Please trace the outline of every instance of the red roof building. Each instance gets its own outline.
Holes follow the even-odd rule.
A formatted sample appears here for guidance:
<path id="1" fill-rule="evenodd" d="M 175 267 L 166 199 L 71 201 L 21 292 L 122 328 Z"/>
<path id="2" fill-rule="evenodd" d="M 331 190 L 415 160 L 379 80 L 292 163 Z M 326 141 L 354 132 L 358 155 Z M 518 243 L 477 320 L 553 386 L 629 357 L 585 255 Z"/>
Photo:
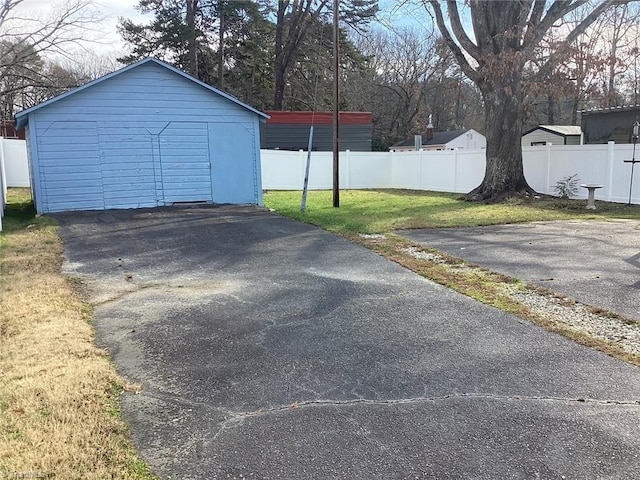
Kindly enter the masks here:
<path id="1" fill-rule="evenodd" d="M 306 150 L 308 145 L 310 125 L 314 125 L 314 132 L 312 150 L 319 151 L 333 151 L 333 113 L 325 111 L 320 112 L 298 111 L 289 112 L 283 111 L 266 111 L 270 118 L 261 127 L 261 148 L 266 149 L 295 150 Z M 372 112 L 340 112 L 339 116 L 340 124 L 340 150 L 363 151 L 371 151 L 372 121 Z"/>
<path id="2" fill-rule="evenodd" d="M 16 130 L 14 123 L 11 121 L 0 121 L 0 137 L 8 138 L 13 139 L 18 139 L 25 140 L 25 129 Z"/>

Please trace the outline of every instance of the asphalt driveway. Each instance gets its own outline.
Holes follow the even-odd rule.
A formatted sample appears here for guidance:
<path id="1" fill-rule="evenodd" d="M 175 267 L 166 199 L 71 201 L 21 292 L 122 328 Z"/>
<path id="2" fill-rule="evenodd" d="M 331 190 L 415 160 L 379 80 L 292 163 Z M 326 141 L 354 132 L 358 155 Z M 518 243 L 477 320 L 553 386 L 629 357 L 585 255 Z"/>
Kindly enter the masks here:
<path id="1" fill-rule="evenodd" d="M 493 270 L 574 298 L 585 304 L 606 309 L 640 322 L 640 221 L 634 220 L 586 221 L 572 220 L 466 228 L 406 230 L 399 233 L 411 240 Z"/>
<path id="2" fill-rule="evenodd" d="M 365 249 L 326 232 L 253 207 L 220 207 L 72 213 L 58 216 L 65 245 L 65 272 L 86 278 L 94 307 L 97 343 L 109 349 L 120 373 L 143 386 L 142 394 L 124 394 L 122 408 L 140 452 L 163 479 L 375 479 L 488 478 L 640 478 L 640 370 L 551 334 L 519 319 L 438 286 Z"/>

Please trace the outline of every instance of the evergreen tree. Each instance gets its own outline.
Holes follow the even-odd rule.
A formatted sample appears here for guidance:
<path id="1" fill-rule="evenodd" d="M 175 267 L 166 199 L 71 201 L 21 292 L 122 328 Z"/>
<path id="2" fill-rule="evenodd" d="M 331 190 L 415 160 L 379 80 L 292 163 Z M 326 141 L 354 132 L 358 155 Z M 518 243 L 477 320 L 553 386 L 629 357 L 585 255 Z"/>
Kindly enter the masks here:
<path id="1" fill-rule="evenodd" d="M 278 0 L 276 9 L 275 46 L 274 73 L 275 89 L 273 106 L 274 110 L 283 110 L 285 103 L 285 92 L 289 74 L 294 69 L 304 41 L 314 22 L 324 20 L 331 11 L 332 2 L 328 0 Z M 340 4 L 341 19 L 346 23 L 356 28 L 360 28 L 372 21 L 378 10 L 378 0 L 342 0 Z"/>

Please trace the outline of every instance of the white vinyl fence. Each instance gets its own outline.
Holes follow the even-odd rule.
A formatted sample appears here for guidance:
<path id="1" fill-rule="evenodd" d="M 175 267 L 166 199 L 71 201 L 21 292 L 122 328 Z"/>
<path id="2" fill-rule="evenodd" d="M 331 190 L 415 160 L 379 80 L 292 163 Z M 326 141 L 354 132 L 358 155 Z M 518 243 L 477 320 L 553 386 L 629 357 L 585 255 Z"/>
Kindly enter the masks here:
<path id="1" fill-rule="evenodd" d="M 525 176 L 530 185 L 539 192 L 554 194 L 553 186 L 562 178 L 577 173 L 580 184 L 600 184 L 604 187 L 596 191 L 596 198 L 609 201 L 625 203 L 629 200 L 629 192 L 631 172 L 631 164 L 624 162 L 633 158 L 633 144 L 615 144 L 611 142 L 605 145 L 567 145 L 531 147 L 523 147 Z M 632 203 L 640 204 L 640 164 L 634 173 L 634 182 L 632 194 Z M 587 197 L 586 189 L 581 188 L 578 195 L 583 198 Z M 640 147 L 635 154 L 640 156 Z"/>
<path id="2" fill-rule="evenodd" d="M 5 187 L 30 187 L 30 182 L 29 169 L 27 155 L 26 144 L 25 140 L 13 139 L 8 139 L 0 137 L 0 159 L 3 169 L 3 177 L 5 181 Z"/>
<path id="3" fill-rule="evenodd" d="M 24 140 L 12 139 L 6 139 L 0 136 L 0 231 L 2 231 L 2 218 L 4 214 L 4 208 L 6 203 L 7 187 L 30 187 L 29 169 L 27 156 L 26 143 Z"/>
<path id="4" fill-rule="evenodd" d="M 395 152 L 340 152 L 340 189 L 393 188 L 465 193 L 479 185 L 483 178 L 485 166 L 485 150 L 451 150 L 445 151 Z M 603 188 L 596 191 L 596 199 L 625 203 L 628 201 L 631 171 L 631 164 L 623 162 L 633 157 L 633 145 L 611 143 L 604 145 L 579 145 L 575 146 L 555 145 L 523 147 L 524 168 L 527 181 L 537 192 L 555 194 L 554 185 L 564 177 L 577 174 L 580 183 L 602 184 Z M 296 152 L 272 150 L 261 150 L 263 188 L 267 190 L 302 190 L 307 153 L 303 151 Z M 0 180 L 0 212 L 4 203 L 7 187 L 26 187 L 30 185 L 26 146 L 25 140 L 4 139 L 0 137 L 0 169 L 2 174 Z M 309 185 L 311 189 L 332 189 L 332 152 L 312 152 Z M 631 203 L 640 204 L 640 164 L 636 168 Z M 579 189 L 578 196 L 586 199 L 586 189 Z M 640 159 L 640 145 L 636 157 Z"/>
<path id="5" fill-rule="evenodd" d="M 481 183 L 485 168 L 485 150 L 452 150 L 446 151 L 394 152 L 340 152 L 340 189 L 375 188 L 394 188 L 466 193 Z M 624 203 L 628 201 L 631 164 L 623 162 L 632 159 L 633 145 L 622 144 L 618 145 L 611 142 L 605 145 L 580 145 L 576 146 L 552 145 L 523 148 L 525 177 L 532 187 L 540 193 L 555 194 L 554 185 L 564 177 L 577 174 L 580 183 L 592 183 L 604 185 L 596 193 L 597 199 Z M 307 152 L 261 150 L 263 188 L 267 190 L 295 190 L 302 189 Z M 309 189 L 332 189 L 332 152 L 312 152 L 309 185 Z M 632 203 L 640 203 L 640 167 L 638 165 L 632 195 Z M 578 197 L 587 198 L 587 189 L 579 189 Z"/>

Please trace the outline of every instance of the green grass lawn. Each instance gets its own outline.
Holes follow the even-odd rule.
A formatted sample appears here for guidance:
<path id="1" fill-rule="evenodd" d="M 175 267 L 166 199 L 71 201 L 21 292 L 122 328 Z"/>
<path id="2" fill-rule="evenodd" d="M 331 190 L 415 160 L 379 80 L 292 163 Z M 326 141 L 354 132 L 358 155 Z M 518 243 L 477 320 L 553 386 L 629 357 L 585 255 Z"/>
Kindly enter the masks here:
<path id="1" fill-rule="evenodd" d="M 461 227 L 552 220 L 628 218 L 640 219 L 640 206 L 628 206 L 623 204 L 595 201 L 599 210 L 585 210 L 586 200 L 566 200 L 547 197 L 526 199 L 497 204 L 483 204 L 462 200 L 460 194 L 401 190 L 345 190 L 340 193 L 340 209 L 332 208 L 332 191 L 309 191 L 306 213 L 300 213 L 301 191 L 270 191 L 263 197 L 266 206 L 287 217 L 320 226 L 325 229 L 341 234 L 378 233 L 407 228 Z"/>

